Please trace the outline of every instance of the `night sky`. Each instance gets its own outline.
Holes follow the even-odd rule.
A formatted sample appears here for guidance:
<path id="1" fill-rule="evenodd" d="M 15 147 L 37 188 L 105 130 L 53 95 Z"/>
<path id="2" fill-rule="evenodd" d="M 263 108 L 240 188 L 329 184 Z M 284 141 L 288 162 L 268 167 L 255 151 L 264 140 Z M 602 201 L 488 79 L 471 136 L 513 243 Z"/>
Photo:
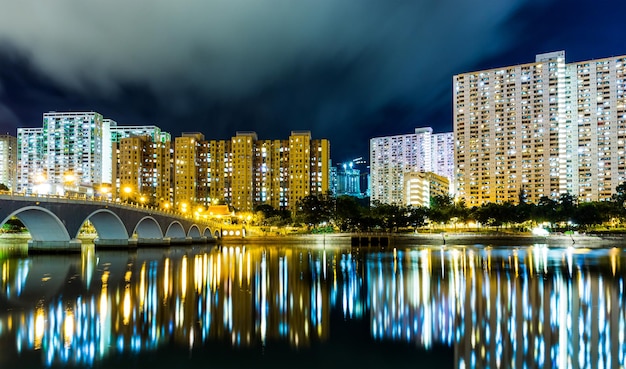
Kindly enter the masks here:
<path id="1" fill-rule="evenodd" d="M 207 139 L 229 139 L 238 131 L 257 131 L 259 139 L 286 139 L 292 130 L 311 130 L 313 138 L 330 138 L 333 163 L 368 155 L 369 139 L 376 136 L 412 133 L 416 127 L 431 126 L 435 132 L 452 131 L 452 79 L 454 74 L 533 61 L 537 53 L 565 50 L 567 62 L 626 54 L 626 1 L 536 0 L 207 0 L 10 1 L 4 0 L 0 6 L 0 132 L 15 135 L 17 127 L 41 127 L 44 111 L 97 111 L 123 125 L 155 124 L 175 136 L 188 131 L 202 132 Z"/>

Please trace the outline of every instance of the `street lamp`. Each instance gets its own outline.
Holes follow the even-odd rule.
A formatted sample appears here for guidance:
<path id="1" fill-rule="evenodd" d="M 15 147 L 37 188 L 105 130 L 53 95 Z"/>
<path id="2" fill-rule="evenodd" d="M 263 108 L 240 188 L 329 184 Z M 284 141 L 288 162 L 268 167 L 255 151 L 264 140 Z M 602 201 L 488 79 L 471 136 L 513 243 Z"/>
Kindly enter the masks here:
<path id="1" fill-rule="evenodd" d="M 75 191 L 75 183 L 77 178 L 75 174 L 72 172 L 66 172 L 63 177 L 64 183 L 64 187 L 63 192 Z"/>
<path id="2" fill-rule="evenodd" d="M 125 198 L 126 202 L 129 202 L 130 196 L 132 192 L 132 187 L 128 186 L 124 186 L 122 189 L 122 191 L 125 195 Z"/>

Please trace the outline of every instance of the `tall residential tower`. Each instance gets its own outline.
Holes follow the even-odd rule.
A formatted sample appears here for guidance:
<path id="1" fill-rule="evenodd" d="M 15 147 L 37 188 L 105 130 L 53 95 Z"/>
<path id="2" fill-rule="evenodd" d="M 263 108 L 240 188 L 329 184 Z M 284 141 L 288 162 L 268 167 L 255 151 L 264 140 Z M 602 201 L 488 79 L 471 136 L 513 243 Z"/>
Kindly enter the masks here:
<path id="1" fill-rule="evenodd" d="M 94 185 L 99 185 L 111 179 L 107 172 L 111 162 L 103 163 L 103 148 L 107 143 L 103 142 L 103 118 L 101 114 L 94 112 L 51 112 L 43 114 L 43 128 L 18 128 L 18 191 L 37 192 L 62 194 L 69 190 L 74 190 L 80 187 L 92 189 Z"/>
<path id="2" fill-rule="evenodd" d="M 11 190 L 16 190 L 16 178 L 17 156 L 17 141 L 16 137 L 7 134 L 5 135 L 0 135 L 0 183 L 6 186 Z"/>
<path id="3" fill-rule="evenodd" d="M 424 173 L 431 172 L 447 178 L 450 183 L 453 172 L 453 149 L 452 132 L 432 134 L 432 127 L 416 128 L 415 133 L 411 134 L 371 138 L 370 143 L 370 174 L 371 182 L 370 191 L 371 201 L 391 204 L 406 205 L 405 182 L 404 176 L 408 173 Z"/>
<path id="4" fill-rule="evenodd" d="M 528 201 L 536 203 L 543 195 L 555 199 L 567 192 L 582 201 L 608 200 L 616 187 L 626 179 L 626 56 L 614 57 L 566 64 L 564 51 L 536 55 L 536 62 L 455 75 L 454 80 L 454 127 L 457 195 L 465 200 L 468 206 L 477 206 L 487 202 L 516 202 L 523 197 Z"/>

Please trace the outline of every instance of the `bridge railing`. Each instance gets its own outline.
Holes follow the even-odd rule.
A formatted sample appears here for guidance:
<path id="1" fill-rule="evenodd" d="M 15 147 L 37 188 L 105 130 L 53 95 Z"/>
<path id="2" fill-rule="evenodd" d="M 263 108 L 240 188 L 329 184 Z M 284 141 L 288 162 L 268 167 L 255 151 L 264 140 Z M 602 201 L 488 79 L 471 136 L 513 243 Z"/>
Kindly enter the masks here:
<path id="1" fill-rule="evenodd" d="M 135 210 L 142 210 L 164 216 L 173 217 L 188 220 L 197 221 L 216 226 L 228 226 L 230 225 L 213 220 L 199 218 L 187 213 L 150 206 L 149 205 L 109 199 L 99 196 L 89 196 L 85 194 L 60 195 L 48 194 L 29 194 L 17 192 L 0 190 L 0 199 L 15 200 L 28 200 L 35 201 L 64 203 L 71 202 L 77 204 L 91 205 L 112 206 L 120 208 L 129 208 Z"/>

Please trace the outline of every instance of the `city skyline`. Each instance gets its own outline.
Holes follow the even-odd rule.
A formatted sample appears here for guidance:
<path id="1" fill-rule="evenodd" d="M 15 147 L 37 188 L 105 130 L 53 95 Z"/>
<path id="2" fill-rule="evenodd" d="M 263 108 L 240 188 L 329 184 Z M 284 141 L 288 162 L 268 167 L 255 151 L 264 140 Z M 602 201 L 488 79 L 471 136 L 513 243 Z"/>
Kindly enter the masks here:
<path id="1" fill-rule="evenodd" d="M 6 185 L 15 192 L 60 195 L 77 194 L 103 197 L 156 206 L 165 209 L 176 208 L 184 213 L 202 207 L 226 203 L 241 211 L 252 211 L 257 204 L 268 204 L 275 208 L 295 210 L 298 201 L 310 195 L 322 195 L 330 191 L 330 145 L 328 140 L 313 138 L 310 131 L 292 131 L 288 137 L 280 140 L 259 139 L 255 132 L 238 132 L 228 140 L 209 140 L 200 132 L 185 132 L 172 140 L 171 134 L 155 126 L 122 126 L 98 113 L 92 112 L 49 112 L 43 114 L 43 126 L 35 128 L 18 128 L 17 138 L 6 135 L 4 141 L 7 152 L 17 151 L 16 178 L 8 178 Z M 0 166 L 11 167 L 13 163 L 9 155 L 0 156 Z"/>
<path id="2" fill-rule="evenodd" d="M 452 131 L 452 77 L 457 74 L 530 62 L 529 55 L 566 49 L 569 62 L 626 54 L 621 38 L 626 32 L 626 27 L 619 17 L 626 5 L 616 1 L 591 6 L 586 2 L 534 1 L 468 3 L 451 0 L 430 5 L 419 2 L 307 1 L 290 4 L 270 0 L 242 8 L 232 3 L 136 3 L 120 12 L 117 3 L 92 4 L 78 8 L 69 3 L 41 4 L 28 1 L 6 6 L 0 17 L 0 131 L 13 134 L 17 127 L 37 127 L 42 111 L 96 111 L 125 125 L 156 125 L 178 137 L 183 131 L 203 132 L 209 139 L 227 139 L 235 131 L 253 131 L 270 139 L 283 137 L 293 130 L 309 130 L 333 143 L 333 163 L 367 155 L 369 138 L 401 134 L 421 126 L 432 126 L 435 133 Z"/>

